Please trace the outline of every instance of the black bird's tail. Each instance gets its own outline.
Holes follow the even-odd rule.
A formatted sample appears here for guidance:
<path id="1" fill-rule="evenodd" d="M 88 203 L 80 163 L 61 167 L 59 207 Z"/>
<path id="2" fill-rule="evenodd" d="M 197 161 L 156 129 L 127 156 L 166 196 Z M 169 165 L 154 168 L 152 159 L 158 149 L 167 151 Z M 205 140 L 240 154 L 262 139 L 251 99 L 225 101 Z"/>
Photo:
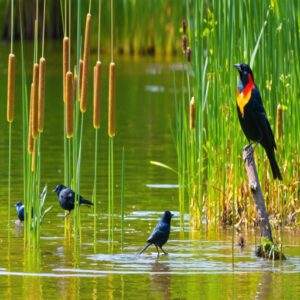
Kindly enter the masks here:
<path id="1" fill-rule="evenodd" d="M 275 158 L 274 149 L 270 149 L 272 150 L 266 150 L 267 155 L 270 162 L 271 167 L 273 175 L 273 178 L 276 179 L 282 180 L 282 176 L 279 167 Z"/>
<path id="2" fill-rule="evenodd" d="M 152 243 L 147 243 L 145 247 L 139 252 L 139 255 L 143 253 L 151 244 Z"/>
<path id="3" fill-rule="evenodd" d="M 80 199 L 80 204 L 94 205 L 93 204 L 90 200 L 87 200 L 83 198 Z"/>

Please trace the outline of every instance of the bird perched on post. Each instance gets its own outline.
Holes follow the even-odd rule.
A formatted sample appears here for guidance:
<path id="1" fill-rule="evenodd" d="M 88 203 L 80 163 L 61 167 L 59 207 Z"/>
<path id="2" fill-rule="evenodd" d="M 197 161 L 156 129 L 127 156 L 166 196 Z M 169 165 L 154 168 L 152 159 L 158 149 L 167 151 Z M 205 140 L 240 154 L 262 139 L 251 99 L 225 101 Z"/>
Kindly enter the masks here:
<path id="1" fill-rule="evenodd" d="M 171 217 L 172 219 L 173 215 L 170 211 L 165 211 L 161 219 L 157 224 L 147 241 L 147 243 L 145 247 L 141 250 L 139 254 L 141 254 L 152 244 L 154 244 L 157 250 L 159 257 L 159 247 L 163 252 L 163 253 L 167 255 L 167 252 L 164 251 L 162 247 L 168 240 L 169 239 L 170 229 Z"/>
<path id="2" fill-rule="evenodd" d="M 68 210 L 70 215 L 71 210 L 75 209 L 74 208 L 75 198 L 75 192 L 71 189 L 63 185 L 57 185 L 53 192 L 56 192 L 57 194 L 60 205 L 64 210 Z M 92 205 L 94 204 L 90 201 L 85 199 L 81 196 L 79 196 L 79 203 L 82 204 Z"/>
<path id="3" fill-rule="evenodd" d="M 20 221 L 24 221 L 24 206 L 21 201 L 18 201 L 15 205 L 16 210 L 17 212 L 18 218 Z"/>
<path id="4" fill-rule="evenodd" d="M 253 143 L 260 143 L 264 148 L 269 159 L 274 179 L 282 180 L 282 176 L 275 157 L 274 150 L 276 149 L 276 145 L 271 127 L 267 118 L 265 110 L 262 102 L 260 93 L 254 81 L 254 77 L 251 68 L 246 64 L 235 64 L 234 67 L 239 71 L 239 79 L 237 95 L 237 107 L 239 120 L 243 131 L 250 143 L 249 146 Z"/>

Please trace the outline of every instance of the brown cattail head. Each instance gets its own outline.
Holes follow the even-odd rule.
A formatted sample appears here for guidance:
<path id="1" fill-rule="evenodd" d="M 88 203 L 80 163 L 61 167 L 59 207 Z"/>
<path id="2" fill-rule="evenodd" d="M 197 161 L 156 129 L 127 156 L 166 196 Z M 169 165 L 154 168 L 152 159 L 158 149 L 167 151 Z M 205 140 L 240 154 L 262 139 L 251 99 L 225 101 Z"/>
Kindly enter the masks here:
<path id="1" fill-rule="evenodd" d="M 68 71 L 66 75 L 66 126 L 67 138 L 69 138 L 73 137 L 73 108 L 74 104 L 73 87 L 73 76 L 72 72 Z"/>
<path id="2" fill-rule="evenodd" d="M 33 96 L 33 101 L 32 114 L 33 112 L 32 119 L 32 135 L 34 139 L 36 139 L 38 135 L 38 90 L 39 72 L 39 65 L 36 63 L 35 62 L 33 69 L 33 83 L 34 87 Z"/>
<path id="3" fill-rule="evenodd" d="M 80 108 L 81 112 L 85 112 L 86 111 L 87 101 L 88 78 L 89 57 L 90 53 L 90 44 L 91 24 L 91 14 L 87 14 L 85 32 L 84 48 L 83 57 L 83 61 L 82 80 L 81 95 L 80 104 Z"/>
<path id="4" fill-rule="evenodd" d="M 182 23 L 182 28 L 184 35 L 186 32 L 187 28 L 187 24 L 185 20 L 183 20 Z"/>
<path id="5" fill-rule="evenodd" d="M 83 59 L 80 59 L 79 66 L 79 84 L 80 84 L 79 88 L 79 92 L 81 91 L 82 87 L 82 82 L 83 74 L 82 76 L 83 72 Z M 80 101 L 80 97 L 78 97 L 79 102 Z"/>
<path id="6" fill-rule="evenodd" d="M 65 102 L 66 94 L 66 85 L 65 81 L 66 77 L 66 73 L 68 72 L 69 68 L 69 46 L 70 48 L 69 39 L 68 37 L 64 37 L 63 42 L 63 99 Z"/>
<path id="7" fill-rule="evenodd" d="M 9 54 L 8 63 L 8 74 L 7 93 L 7 120 L 9 123 L 13 122 L 14 118 L 14 108 L 15 88 L 15 55 L 11 53 Z"/>
<path id="8" fill-rule="evenodd" d="M 99 61 L 97 61 L 95 66 L 94 67 L 93 94 L 93 102 L 94 106 L 93 115 L 93 124 L 94 128 L 100 128 L 100 116 L 101 96 L 101 62 Z"/>
<path id="9" fill-rule="evenodd" d="M 279 104 L 277 107 L 277 129 L 276 131 L 278 141 L 281 138 L 283 129 L 282 121 L 283 111 L 283 106 Z"/>
<path id="10" fill-rule="evenodd" d="M 195 127 L 196 112 L 195 107 L 195 102 L 194 97 L 192 97 L 190 103 L 190 129 L 192 129 L 192 131 Z"/>
<path id="11" fill-rule="evenodd" d="M 188 62 L 192 61 L 191 60 L 191 48 L 189 47 L 187 47 L 186 52 L 186 57 Z"/>
<path id="12" fill-rule="evenodd" d="M 187 36 L 184 34 L 182 37 L 182 45 L 183 53 L 185 53 L 187 49 Z"/>
<path id="13" fill-rule="evenodd" d="M 32 126 L 33 120 L 32 116 L 33 114 L 34 90 L 34 85 L 32 82 L 30 92 L 30 107 L 29 114 L 28 131 L 28 153 L 31 154 L 33 153 L 34 144 L 34 140 L 32 134 Z"/>
<path id="14" fill-rule="evenodd" d="M 38 132 L 43 132 L 44 124 L 44 116 L 45 96 L 45 83 L 46 65 L 46 61 L 44 57 L 41 57 L 39 63 L 39 73 L 38 92 Z"/>
<path id="15" fill-rule="evenodd" d="M 111 137 L 115 136 L 115 115 L 116 97 L 115 93 L 116 75 L 116 70 L 115 63 L 111 61 L 110 65 L 109 76 L 109 84 L 108 111 L 108 135 Z"/>

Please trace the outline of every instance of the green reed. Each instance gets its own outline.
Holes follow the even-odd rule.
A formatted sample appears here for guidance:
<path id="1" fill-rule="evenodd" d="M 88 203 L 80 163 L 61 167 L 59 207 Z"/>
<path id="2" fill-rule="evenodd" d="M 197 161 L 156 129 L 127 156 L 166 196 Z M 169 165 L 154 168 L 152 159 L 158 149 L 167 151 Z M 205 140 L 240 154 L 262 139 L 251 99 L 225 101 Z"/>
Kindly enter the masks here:
<path id="1" fill-rule="evenodd" d="M 284 217 L 300 208 L 296 201 L 299 188 L 297 180 L 299 173 L 298 148 L 299 136 L 299 121 L 297 116 L 299 109 L 296 103 L 297 95 L 296 84 L 299 79 L 299 28 L 297 15 L 300 7 L 297 1 L 276 1 L 263 1 L 258 5 L 252 1 L 213 1 L 209 3 L 202 0 L 186 1 L 187 9 L 188 43 L 192 50 L 191 68 L 194 72 L 184 71 L 186 78 L 179 81 L 177 75 L 176 84 L 188 89 L 188 93 L 182 92 L 181 100 L 175 99 L 176 103 L 177 152 L 178 156 L 179 186 L 185 186 L 189 204 L 194 198 L 197 202 L 189 208 L 192 216 L 192 222 L 195 227 L 199 227 L 201 223 L 193 222 L 193 217 L 200 217 L 212 224 L 234 224 L 243 218 L 243 223 L 250 224 L 255 217 L 254 206 L 247 185 L 241 153 L 244 145 L 247 144 L 237 119 L 235 94 L 237 83 L 237 74 L 232 65 L 238 62 L 253 64 L 253 70 L 256 83 L 262 93 L 262 97 L 272 129 L 275 133 L 277 106 L 280 102 L 286 109 L 283 113 L 282 136 L 277 142 L 278 149 L 276 156 L 284 178 L 284 182 L 273 181 L 267 159 L 262 148 L 257 146 L 257 163 L 259 167 L 259 175 L 266 198 L 267 209 L 278 220 L 289 221 Z M 191 96 L 195 96 L 197 125 L 192 136 L 188 128 L 188 106 Z"/>
<path id="2" fill-rule="evenodd" d="M 122 161 L 121 180 L 121 206 L 120 204 L 121 210 L 121 247 L 123 250 L 124 242 L 125 229 L 124 226 L 124 219 L 125 201 L 125 149 L 123 146 L 122 153 Z"/>
<path id="3" fill-rule="evenodd" d="M 98 34 L 97 39 L 98 41 L 97 46 L 97 61 L 94 67 L 93 74 L 94 75 L 93 80 L 93 103 L 94 107 L 93 116 L 93 126 L 95 130 L 95 137 L 94 160 L 94 177 L 93 192 L 94 214 L 94 240 L 96 244 L 97 220 L 97 178 L 98 156 L 98 134 L 100 126 L 100 115 L 101 109 L 100 111 L 101 101 L 101 63 L 100 58 L 101 24 L 101 0 L 98 0 Z"/>

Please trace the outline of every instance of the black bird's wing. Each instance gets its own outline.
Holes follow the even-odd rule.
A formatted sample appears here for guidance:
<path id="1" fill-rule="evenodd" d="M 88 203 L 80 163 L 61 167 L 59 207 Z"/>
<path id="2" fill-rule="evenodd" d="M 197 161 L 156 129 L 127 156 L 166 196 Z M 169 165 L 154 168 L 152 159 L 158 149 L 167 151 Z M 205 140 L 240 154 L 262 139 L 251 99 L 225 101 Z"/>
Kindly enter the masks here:
<path id="1" fill-rule="evenodd" d="M 251 97 L 253 100 L 255 105 L 255 109 L 257 117 L 257 121 L 264 135 L 263 139 L 262 139 L 261 143 L 264 148 L 275 148 L 276 150 L 276 145 L 273 133 L 269 122 L 267 118 L 266 112 L 263 105 L 260 94 L 259 90 L 255 87 L 252 91 L 252 93 Z"/>
<path id="2" fill-rule="evenodd" d="M 270 124 L 267 118 L 266 113 L 261 100 L 260 94 L 257 88 L 254 88 L 251 97 L 253 100 L 255 112 L 257 124 L 257 126 L 260 132 L 260 138 L 259 142 L 264 148 L 268 157 L 271 167 L 274 179 L 279 178 L 277 179 L 282 180 L 282 176 L 279 167 L 275 158 L 274 149 L 276 149 L 276 145 L 273 132 L 271 128 Z"/>
<path id="3" fill-rule="evenodd" d="M 66 188 L 62 190 L 59 195 L 60 200 L 64 202 L 70 204 L 68 205 L 74 206 L 74 197 L 75 199 L 74 195 L 75 195 L 74 191 L 69 188 Z"/>
<path id="4" fill-rule="evenodd" d="M 170 226 L 166 223 L 160 221 L 156 226 L 152 232 L 150 236 L 147 241 L 149 243 L 155 243 L 161 240 L 168 239 L 168 238 L 170 231 Z"/>

